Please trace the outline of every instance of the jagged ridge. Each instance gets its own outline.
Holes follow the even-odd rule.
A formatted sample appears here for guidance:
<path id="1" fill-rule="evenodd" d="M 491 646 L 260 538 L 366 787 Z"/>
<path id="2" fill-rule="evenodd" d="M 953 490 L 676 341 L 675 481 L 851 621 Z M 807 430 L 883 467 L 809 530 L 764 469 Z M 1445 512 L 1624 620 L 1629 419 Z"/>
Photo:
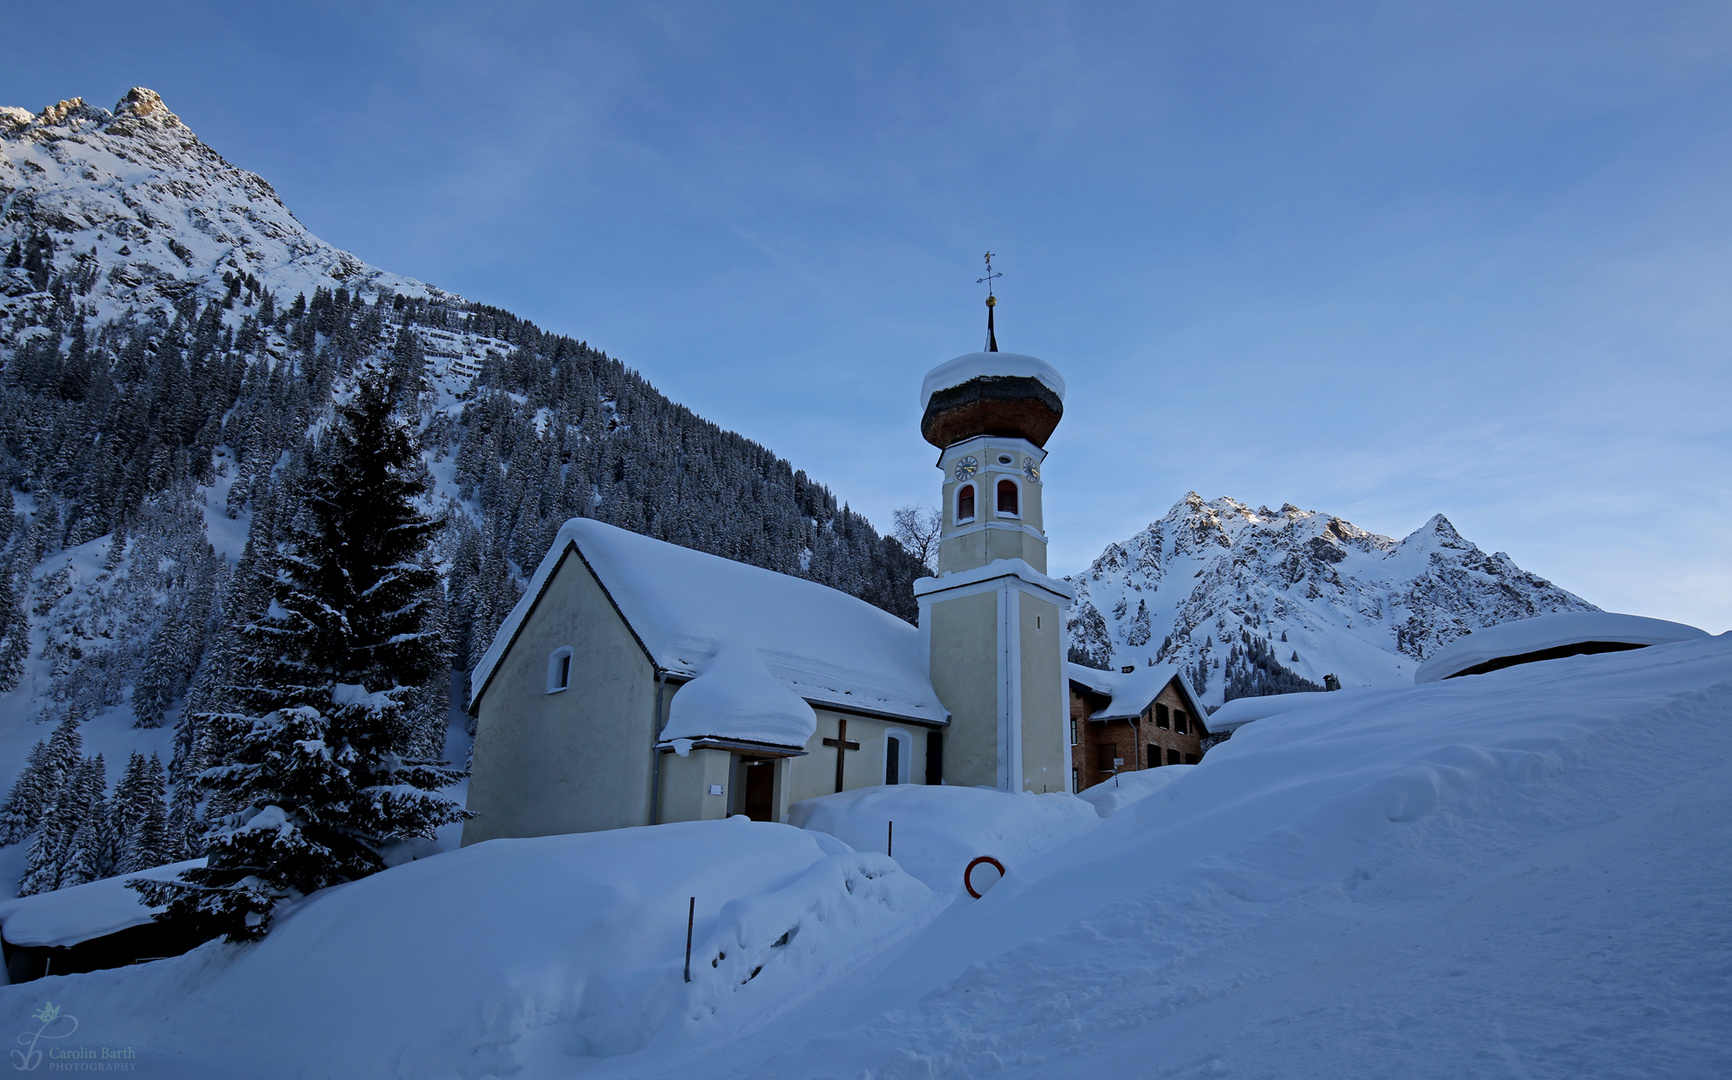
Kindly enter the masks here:
<path id="1" fill-rule="evenodd" d="M 1371 684 L 1408 676 L 1419 661 L 1472 629 L 1553 611 L 1598 610 L 1592 604 L 1515 565 L 1505 553 L 1485 554 L 1439 514 L 1401 541 L 1368 532 L 1340 518 L 1284 504 L 1278 511 L 1249 507 L 1225 496 L 1208 502 L 1192 491 L 1163 517 L 1127 541 L 1109 545 L 1086 571 L 1071 578 L 1079 597 L 1068 618 L 1073 659 L 1101 666 L 1120 663 L 1169 662 L 1186 666 L 1211 700 L 1320 687 L 1325 674 L 1336 674 L 1345 685 Z"/>

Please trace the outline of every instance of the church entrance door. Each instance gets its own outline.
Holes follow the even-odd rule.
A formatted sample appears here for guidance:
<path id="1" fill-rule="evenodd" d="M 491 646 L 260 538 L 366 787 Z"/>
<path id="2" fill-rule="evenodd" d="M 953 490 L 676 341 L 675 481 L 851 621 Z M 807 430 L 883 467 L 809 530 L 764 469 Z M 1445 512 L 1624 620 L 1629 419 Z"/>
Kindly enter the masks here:
<path id="1" fill-rule="evenodd" d="M 773 821 L 775 808 L 774 789 L 776 763 L 775 759 L 741 759 L 740 766 L 742 798 L 740 811 L 754 821 Z"/>

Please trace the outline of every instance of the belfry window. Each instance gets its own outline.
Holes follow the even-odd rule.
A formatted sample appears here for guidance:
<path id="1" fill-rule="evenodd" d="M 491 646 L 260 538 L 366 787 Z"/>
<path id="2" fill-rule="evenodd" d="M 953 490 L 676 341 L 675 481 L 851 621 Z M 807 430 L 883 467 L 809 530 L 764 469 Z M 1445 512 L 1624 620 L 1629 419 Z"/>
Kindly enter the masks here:
<path id="1" fill-rule="evenodd" d="M 1019 492 L 1015 481 L 1008 479 L 1001 479 L 997 485 L 997 494 L 996 507 L 999 514 L 1015 516 L 1019 514 Z"/>
<path id="2" fill-rule="evenodd" d="M 967 483 L 958 489 L 956 497 L 956 521 L 961 522 L 971 520 L 975 517 L 975 486 Z"/>

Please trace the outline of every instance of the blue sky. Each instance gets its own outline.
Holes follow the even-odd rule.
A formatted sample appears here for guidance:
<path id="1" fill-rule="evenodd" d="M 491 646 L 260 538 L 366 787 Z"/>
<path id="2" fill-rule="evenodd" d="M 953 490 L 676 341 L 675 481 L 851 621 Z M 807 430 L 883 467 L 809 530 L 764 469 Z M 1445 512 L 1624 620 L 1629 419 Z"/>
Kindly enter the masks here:
<path id="1" fill-rule="evenodd" d="M 57 4 L 53 32 L 6 46 L 0 103 L 34 108 L 74 94 L 108 106 L 134 84 L 152 87 L 219 153 L 267 178 L 309 228 L 373 263 L 509 309 L 618 355 L 676 400 L 773 448 L 883 525 L 895 505 L 935 499 L 938 477 L 917 430 L 920 374 L 982 339 L 981 252 L 999 252 L 1001 346 L 1046 357 L 1066 374 L 1071 392 L 1046 472 L 1054 570 L 1070 572 L 1189 492 L 1319 509 L 1398 537 L 1442 511 L 1469 537 L 1605 607 L 1732 628 L 1732 364 L 1732 7 L 1702 3 L 664 4 Z"/>

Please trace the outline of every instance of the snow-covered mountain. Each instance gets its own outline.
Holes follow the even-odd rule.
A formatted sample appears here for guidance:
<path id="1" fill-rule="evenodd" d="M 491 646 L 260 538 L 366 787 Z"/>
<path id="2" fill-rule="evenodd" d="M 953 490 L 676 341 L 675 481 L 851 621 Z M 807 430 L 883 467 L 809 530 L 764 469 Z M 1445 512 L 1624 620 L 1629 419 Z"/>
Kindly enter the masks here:
<path id="1" fill-rule="evenodd" d="M 1401 541 L 1370 533 L 1340 518 L 1284 504 L 1278 511 L 1247 506 L 1225 496 L 1208 502 L 1192 491 L 1160 519 L 1126 542 L 1111 544 L 1086 571 L 1068 579 L 1079 593 L 1068 619 L 1073 659 L 1099 666 L 1153 663 L 1182 664 L 1211 704 L 1237 696 L 1320 687 L 1330 673 L 1347 686 L 1375 684 L 1406 678 L 1431 653 L 1473 629 L 1549 612 L 1599 610 L 1586 601 L 1515 565 L 1505 553 L 1485 554 L 1439 514 Z"/>
<path id="2" fill-rule="evenodd" d="M 43 314 L 47 303 L 39 284 L 51 270 L 65 274 L 98 320 L 155 309 L 167 313 L 191 294 L 222 295 L 237 278 L 289 298 L 325 286 L 435 298 L 449 295 L 412 279 L 380 270 L 314 236 L 296 219 L 265 180 L 226 161 L 189 130 L 153 90 L 134 88 L 109 112 L 74 97 L 38 112 L 0 106 L 0 248 L 21 258 L 34 239 L 52 242 L 37 282 L 22 264 L 0 279 L 0 312 L 21 319 Z"/>
<path id="3" fill-rule="evenodd" d="M 912 582 L 925 568 L 784 458 L 671 402 L 638 373 L 591 345 L 367 263 L 308 232 L 262 178 L 232 165 L 198 139 L 152 90 L 133 88 L 111 112 L 72 98 L 38 111 L 0 108 L 0 839 L 0 867 L 0 896 L 29 864 L 46 889 L 125 869 L 118 860 L 78 855 L 76 836 L 125 838 L 135 822 L 111 816 L 105 790 L 136 753 L 162 759 L 173 801 L 164 859 L 198 852 L 192 781 L 211 759 L 196 717 L 222 691 L 216 659 L 269 593 L 268 555 L 291 533 L 333 409 L 367 366 L 387 371 L 403 411 L 417 418 L 436 511 L 448 524 L 434 542 L 444 581 L 441 626 L 461 683 L 562 522 L 578 515 L 841 588 L 904 617 L 913 617 Z M 443 677 L 427 688 L 426 750 L 465 758 L 463 719 L 440 710 Z M 12 779 L 55 730 L 62 736 L 50 786 Z"/>

